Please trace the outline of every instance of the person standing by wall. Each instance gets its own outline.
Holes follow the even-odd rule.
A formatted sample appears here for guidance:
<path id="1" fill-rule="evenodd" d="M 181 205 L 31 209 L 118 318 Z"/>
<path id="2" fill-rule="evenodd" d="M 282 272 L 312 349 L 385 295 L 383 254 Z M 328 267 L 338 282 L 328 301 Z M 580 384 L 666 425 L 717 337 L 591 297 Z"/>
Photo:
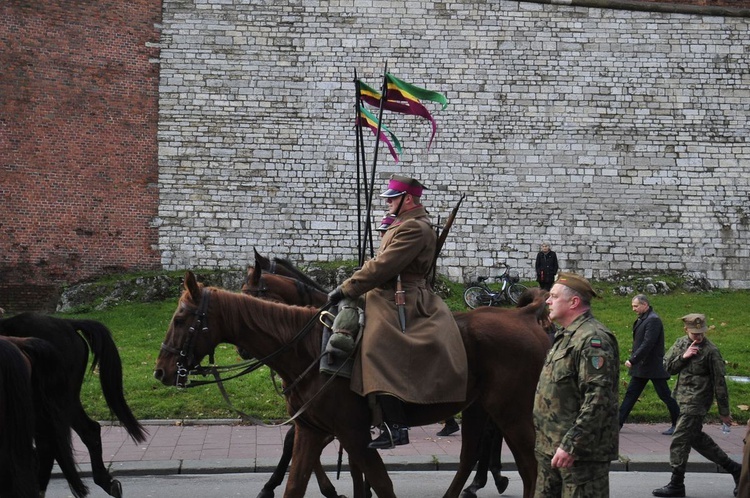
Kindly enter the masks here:
<path id="1" fill-rule="evenodd" d="M 555 277 L 559 269 L 558 259 L 555 252 L 551 250 L 551 245 L 547 242 L 543 242 L 537 255 L 535 265 L 536 274 L 539 285 L 544 290 L 549 291 L 554 283 Z"/>
<path id="2" fill-rule="evenodd" d="M 672 469 L 672 478 L 666 486 L 653 490 L 652 495 L 659 497 L 685 497 L 684 476 L 691 448 L 695 448 L 701 455 L 722 467 L 734 477 L 736 487 L 740 481 L 741 465 L 733 460 L 702 430 L 704 418 L 716 397 L 720 418 L 724 424 L 731 424 L 732 419 L 729 407 L 729 399 L 725 376 L 725 363 L 717 347 L 704 336 L 707 330 L 705 315 L 693 313 L 682 317 L 686 335 L 678 339 L 666 354 L 664 362 L 668 373 L 678 375 L 674 392 L 674 396 L 680 407 L 680 413 L 670 446 L 670 465 Z"/>
<path id="3" fill-rule="evenodd" d="M 672 435 L 679 415 L 679 406 L 671 395 L 667 381 L 670 376 L 663 365 L 664 353 L 664 328 L 660 318 L 651 307 L 647 296 L 640 294 L 634 297 L 631 302 L 632 309 L 638 316 L 633 325 L 633 347 L 631 355 L 624 365 L 630 369 L 631 379 L 620 408 L 619 417 L 619 424 L 621 428 L 627 419 L 631 411 L 647 384 L 651 381 L 659 397 L 666 405 L 669 411 L 671 420 L 671 427 L 661 434 Z"/>
<path id="4" fill-rule="evenodd" d="M 597 294 L 585 278 L 569 273 L 560 273 L 547 298 L 550 319 L 563 327 L 556 333 L 552 347 L 546 358 L 537 387 L 533 412 L 536 434 L 535 450 L 538 463 L 536 498 L 552 498 L 566 496 L 609 497 L 609 474 L 610 462 L 618 457 L 618 424 L 619 348 L 615 335 L 592 316 L 590 308 L 591 299 Z"/>

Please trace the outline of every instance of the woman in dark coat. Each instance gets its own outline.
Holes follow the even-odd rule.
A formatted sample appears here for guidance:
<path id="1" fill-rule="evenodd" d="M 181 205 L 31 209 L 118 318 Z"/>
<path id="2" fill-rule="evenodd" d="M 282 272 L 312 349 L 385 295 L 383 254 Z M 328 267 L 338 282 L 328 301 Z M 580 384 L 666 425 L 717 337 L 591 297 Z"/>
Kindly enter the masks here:
<path id="1" fill-rule="evenodd" d="M 549 243 L 543 242 L 541 245 L 541 249 L 536 258 L 535 266 L 537 278 L 540 287 L 546 291 L 550 291 L 559 268 L 557 257 L 555 252 L 551 250 Z"/>

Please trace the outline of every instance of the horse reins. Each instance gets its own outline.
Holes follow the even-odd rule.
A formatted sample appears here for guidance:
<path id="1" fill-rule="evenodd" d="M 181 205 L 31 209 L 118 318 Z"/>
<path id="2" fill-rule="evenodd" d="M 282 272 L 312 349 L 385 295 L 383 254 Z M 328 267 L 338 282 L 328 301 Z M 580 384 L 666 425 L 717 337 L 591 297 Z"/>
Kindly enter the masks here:
<path id="1" fill-rule="evenodd" d="M 188 388 L 216 383 L 227 404 L 244 418 L 249 420 L 257 425 L 272 427 L 284 425 L 294 420 L 302 414 L 316 397 L 336 378 L 339 371 L 343 368 L 344 364 L 336 371 L 316 394 L 311 398 L 289 419 L 281 424 L 273 425 L 268 425 L 234 407 L 223 385 L 223 381 L 243 376 L 256 370 L 271 360 L 287 351 L 312 330 L 316 320 L 332 306 L 328 303 L 320 307 L 315 314 L 291 340 L 275 351 L 261 359 L 251 359 L 236 365 L 228 366 L 221 366 L 213 365 L 205 367 L 198 364 L 194 366 L 194 344 L 198 331 L 208 333 L 207 312 L 210 296 L 209 288 L 204 288 L 201 297 L 201 301 L 195 312 L 195 321 L 188 331 L 188 336 L 181 350 L 163 343 L 161 349 L 178 356 L 177 365 L 177 376 L 175 384 L 177 387 Z M 284 396 L 307 375 L 326 353 L 324 351 L 291 384 L 281 391 Z M 186 383 L 190 374 L 206 376 L 211 374 L 215 380 L 199 380 Z M 243 371 L 222 379 L 220 373 L 239 369 Z M 209 354 L 209 362 L 214 363 L 214 355 L 212 350 Z M 185 363 L 179 359 L 186 359 Z"/>

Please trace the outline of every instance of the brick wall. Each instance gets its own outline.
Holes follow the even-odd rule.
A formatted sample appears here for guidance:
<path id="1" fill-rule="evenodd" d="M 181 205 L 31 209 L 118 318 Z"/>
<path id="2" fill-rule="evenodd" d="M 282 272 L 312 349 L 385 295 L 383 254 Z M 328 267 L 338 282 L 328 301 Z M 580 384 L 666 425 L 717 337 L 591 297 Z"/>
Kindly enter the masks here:
<path id="1" fill-rule="evenodd" d="M 398 166 L 380 149 L 376 189 L 391 172 L 418 175 L 431 189 L 424 198 L 429 210 L 444 218 L 462 193 L 468 194 L 441 258 L 441 271 L 464 281 L 505 261 L 531 279 L 533 260 L 541 240 L 549 240 L 565 268 L 598 278 L 625 271 L 701 271 L 720 287 L 749 287 L 750 78 L 748 18 L 571 7 L 507 1 L 479 2 L 276 2 L 261 5 L 209 0 L 193 3 L 165 0 L 160 97 L 160 247 L 165 268 L 242 267 L 252 259 L 252 249 L 300 262 L 356 257 L 355 149 L 352 122 L 353 71 L 377 88 L 384 67 L 409 82 L 444 92 L 451 102 L 446 111 L 432 108 L 440 126 L 434 146 L 428 151 L 429 126 L 415 118 L 389 114 L 386 122 L 405 146 Z M 373 145 L 367 131 L 367 165 L 371 164 Z M 379 201 L 373 222 L 382 216 Z"/>
<path id="2" fill-rule="evenodd" d="M 550 240 L 567 268 L 598 276 L 625 270 L 689 269 L 707 272 L 717 286 L 748 287 L 748 49 L 747 18 L 640 12 L 500 1 L 455 3 L 427 2 L 289 2 L 165 1 L 165 32 L 160 40 L 161 2 L 156 0 L 81 2 L 8 0 L 0 5 L 0 305 L 10 310 L 53 308 L 60 286 L 110 272 L 164 267 L 243 267 L 252 257 L 252 248 L 302 262 L 355 257 L 354 153 L 350 117 L 353 70 L 375 87 L 387 60 L 391 71 L 409 80 L 447 93 L 452 105 L 436 114 L 440 128 L 434 147 L 426 152 L 428 127 L 415 119 L 389 116 L 387 123 L 403 140 L 406 151 L 398 167 L 380 149 L 378 184 L 392 171 L 419 174 L 433 184 L 426 201 L 432 212 L 444 217 L 463 191 L 468 195 L 441 261 L 443 271 L 459 281 L 506 260 L 527 276 L 540 239 Z M 697 0 L 692 5 L 748 8 L 750 1 Z M 163 108 L 157 148 L 158 103 Z M 159 61 L 164 70 L 158 95 Z M 572 1 L 593 6 L 594 0 Z"/>
<path id="3" fill-rule="evenodd" d="M 160 0 L 99 1 L 95 2 L 37 0 L 30 2 L 11 0 L 0 2 L 0 226 L 0 306 L 10 310 L 54 308 L 60 286 L 110 272 L 159 268 L 156 228 L 152 225 L 158 202 L 156 137 L 158 102 L 158 32 L 155 26 L 161 20 Z"/>

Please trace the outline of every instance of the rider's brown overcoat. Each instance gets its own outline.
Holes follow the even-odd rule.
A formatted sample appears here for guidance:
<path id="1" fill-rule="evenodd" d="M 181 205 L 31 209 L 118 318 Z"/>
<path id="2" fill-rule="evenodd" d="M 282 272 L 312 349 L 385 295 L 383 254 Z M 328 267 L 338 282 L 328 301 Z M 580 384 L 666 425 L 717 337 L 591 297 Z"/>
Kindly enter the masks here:
<path id="1" fill-rule="evenodd" d="M 465 401 L 467 385 L 467 364 L 465 348 L 458 328 L 448 307 L 428 286 L 425 279 L 430 270 L 436 247 L 436 235 L 430 224 L 425 209 L 420 206 L 398 216 L 383 237 L 376 256 L 365 263 L 362 268 L 341 285 L 348 297 L 356 297 L 365 294 L 365 326 L 359 354 L 352 373 L 351 385 L 353 390 L 362 395 L 373 393 L 389 393 L 407 402 L 423 404 Z M 401 331 L 398 310 L 394 300 L 396 278 L 400 273 L 406 298 L 406 321 L 405 332 Z"/>

